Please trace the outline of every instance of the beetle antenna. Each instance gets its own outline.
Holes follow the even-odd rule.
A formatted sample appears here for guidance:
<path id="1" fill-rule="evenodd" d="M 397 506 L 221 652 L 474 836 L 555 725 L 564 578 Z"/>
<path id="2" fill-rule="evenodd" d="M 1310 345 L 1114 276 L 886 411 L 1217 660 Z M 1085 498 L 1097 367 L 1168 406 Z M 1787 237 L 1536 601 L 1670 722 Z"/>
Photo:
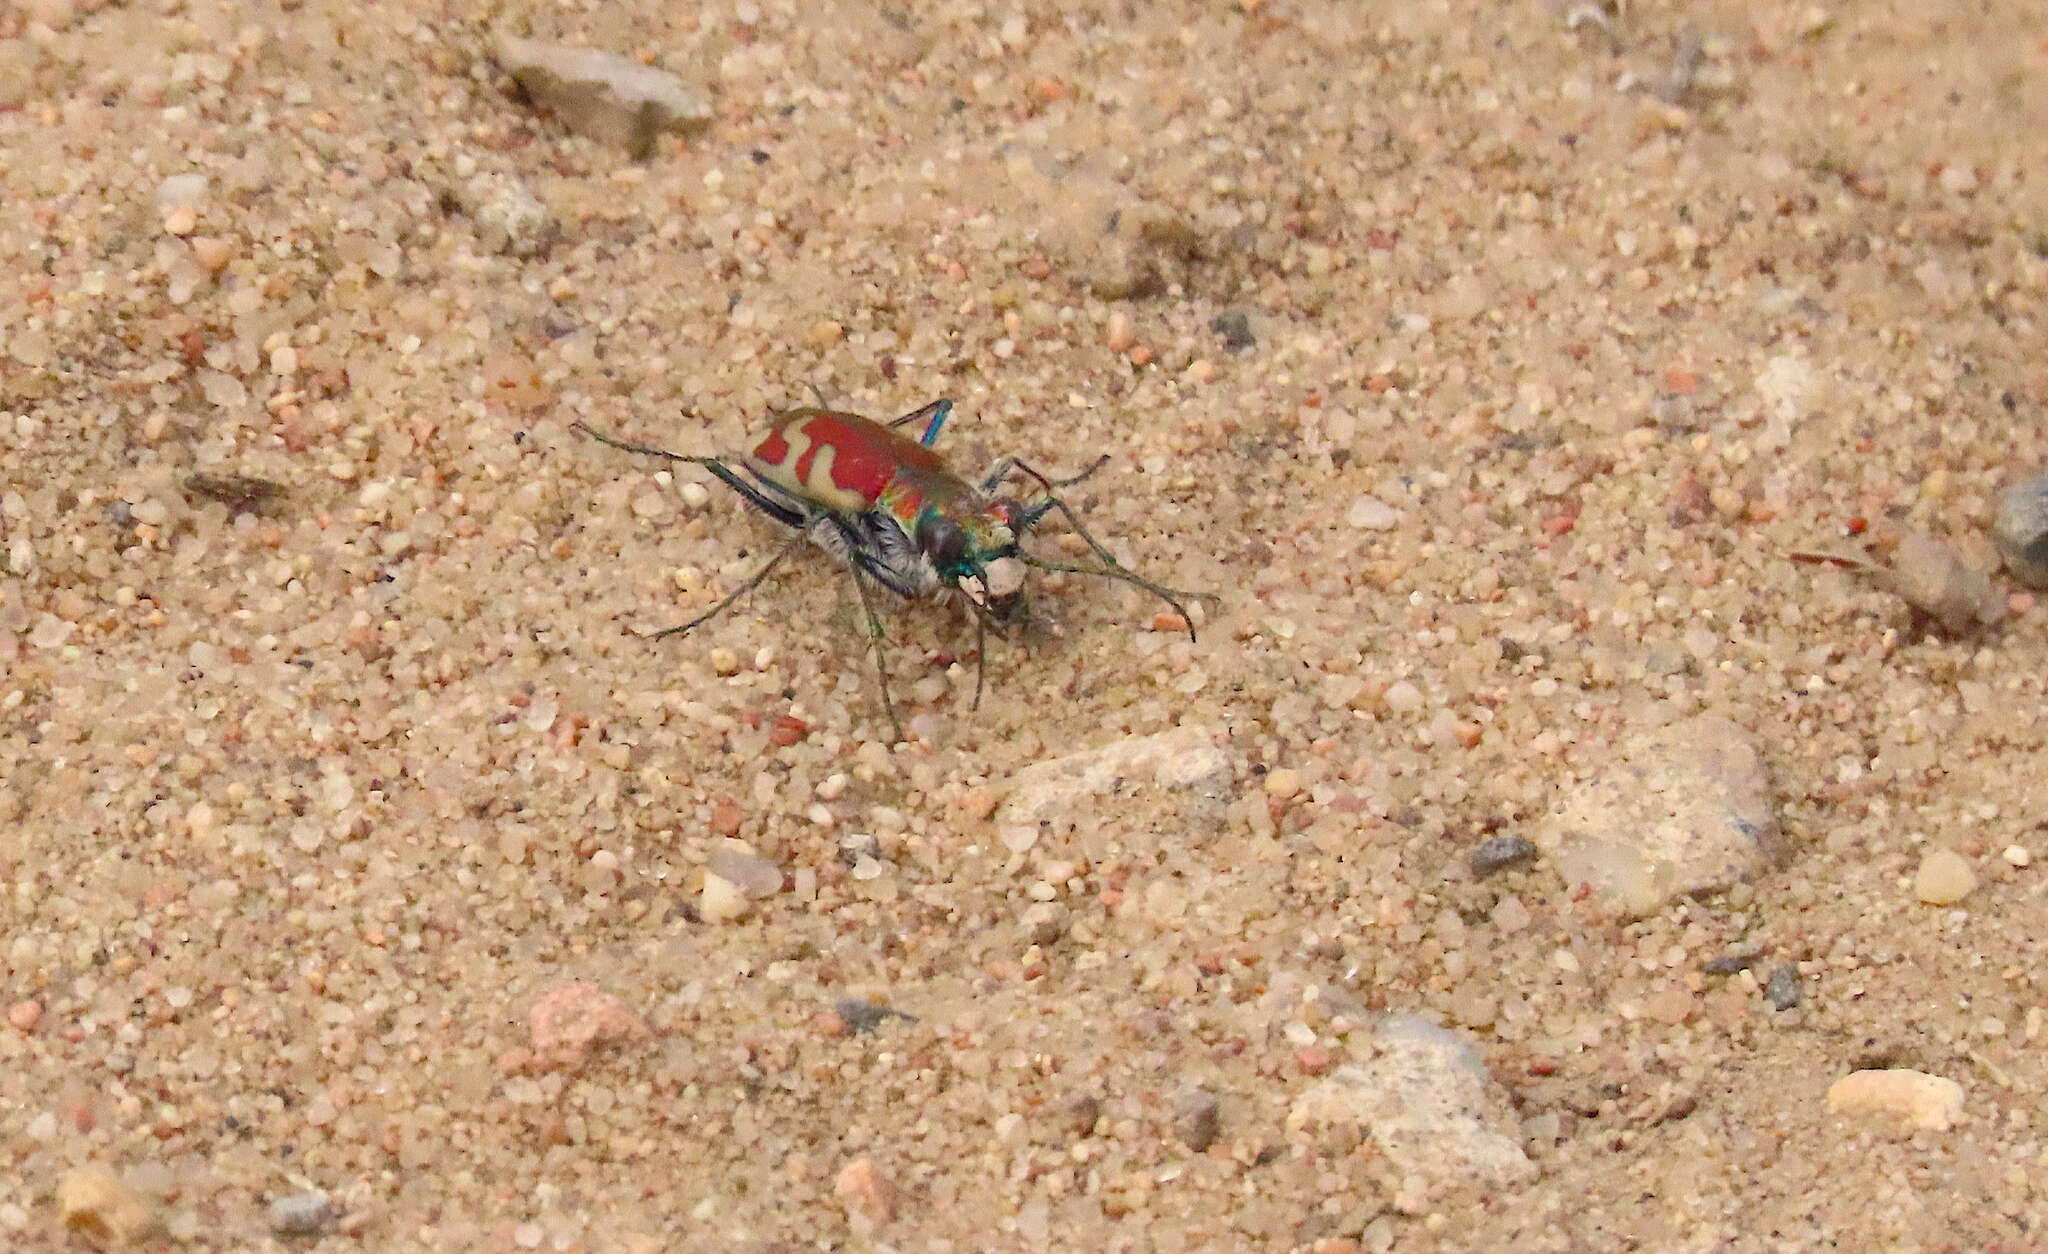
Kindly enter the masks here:
<path id="1" fill-rule="evenodd" d="M 1105 453 L 1099 456 L 1096 461 L 1077 473 L 1062 477 L 1049 477 L 1042 474 L 1020 462 L 1018 468 L 1038 481 L 1047 488 L 1049 494 L 1052 488 L 1062 488 L 1074 486 L 1093 476 L 1111 461 L 1110 455 Z"/>
<path id="2" fill-rule="evenodd" d="M 648 445 L 631 442 L 603 433 L 579 420 L 572 424 L 572 428 L 606 445 L 625 452 L 658 457 L 669 461 L 706 465 L 719 461 L 716 457 L 683 455 Z"/>

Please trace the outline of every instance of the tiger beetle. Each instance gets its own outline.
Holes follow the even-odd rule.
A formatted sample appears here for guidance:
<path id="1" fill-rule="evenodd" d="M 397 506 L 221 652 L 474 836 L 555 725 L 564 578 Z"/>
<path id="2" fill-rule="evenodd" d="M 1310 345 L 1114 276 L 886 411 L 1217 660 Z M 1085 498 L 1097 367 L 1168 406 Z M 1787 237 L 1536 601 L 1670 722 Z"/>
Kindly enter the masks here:
<path id="1" fill-rule="evenodd" d="M 1081 483 L 1109 461 L 1107 454 L 1076 475 L 1051 477 L 1012 455 L 998 459 L 977 485 L 954 474 L 932 448 L 953 406 L 941 398 L 886 424 L 820 405 L 783 411 L 749 453 L 733 457 L 686 455 L 619 439 L 577 421 L 574 429 L 615 449 L 703 467 L 760 512 L 794 533 L 742 586 L 693 619 L 652 634 L 651 639 L 679 636 L 714 618 L 762 583 L 795 547 L 807 539 L 845 564 L 859 597 L 884 706 L 898 742 L 905 739 L 890 692 L 882 629 L 869 585 L 877 584 L 905 600 L 950 599 L 966 604 L 974 617 L 978 639 L 974 709 L 980 705 L 986 638 L 1029 614 L 1023 585 L 1027 568 L 1113 579 L 1144 589 L 1176 610 L 1194 641 L 1195 629 L 1181 599 L 1215 599 L 1155 583 L 1126 568 L 1091 536 L 1056 490 Z M 1087 567 L 1047 560 L 1021 547 L 1024 539 L 1048 514 L 1058 511 L 1102 564 Z M 1022 477 L 1044 494 L 1029 504 L 999 492 L 1012 477 Z"/>

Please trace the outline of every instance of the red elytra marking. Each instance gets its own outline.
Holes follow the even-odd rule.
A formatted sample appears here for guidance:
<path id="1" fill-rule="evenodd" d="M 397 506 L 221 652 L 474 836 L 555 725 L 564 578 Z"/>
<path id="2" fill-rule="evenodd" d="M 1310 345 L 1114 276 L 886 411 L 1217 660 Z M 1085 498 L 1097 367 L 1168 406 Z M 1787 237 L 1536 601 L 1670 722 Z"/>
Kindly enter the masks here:
<path id="1" fill-rule="evenodd" d="M 783 434 L 782 429 L 778 427 L 759 443 L 754 450 L 754 456 L 765 464 L 779 466 L 784 464 L 790 453 L 790 447 Z"/>
<path id="2" fill-rule="evenodd" d="M 827 412 L 815 415 L 802 422 L 802 430 L 811 440 L 791 470 L 797 482 L 809 485 L 815 460 L 825 448 L 834 450 L 830 468 L 833 487 L 858 495 L 872 506 L 902 469 L 929 470 L 942 468 L 938 456 L 917 442 L 858 415 Z M 767 456 L 767 442 L 763 442 L 762 455 Z"/>

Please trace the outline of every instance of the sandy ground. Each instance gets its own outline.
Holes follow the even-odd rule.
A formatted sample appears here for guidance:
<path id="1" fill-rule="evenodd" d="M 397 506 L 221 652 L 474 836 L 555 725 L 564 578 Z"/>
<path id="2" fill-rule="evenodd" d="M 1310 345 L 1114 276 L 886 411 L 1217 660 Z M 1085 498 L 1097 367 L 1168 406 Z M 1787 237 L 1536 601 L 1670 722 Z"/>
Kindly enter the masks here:
<path id="1" fill-rule="evenodd" d="M 1915 527 L 1992 570 L 1986 531 L 2000 487 L 2048 463 L 2041 319 L 2048 296 L 2048 21 L 2029 3 L 1633 4 L 1593 21 L 1541 3 L 697 4 L 24 3 L 0 8 L 0 1032 L 0 1243 L 17 1250 L 157 1239 L 194 1249 L 659 1250 L 2019 1250 L 2044 1248 L 2043 878 L 2045 613 L 2021 592 L 1997 629 L 1942 634 L 1856 572 L 1786 558 Z M 579 440 L 575 419 L 697 452 L 730 451 L 811 386 L 876 417 L 955 397 L 943 449 L 967 469 L 1014 451 L 1060 466 L 1114 459 L 1073 501 L 1136 568 L 1220 596 L 1191 646 L 1141 593 L 1084 579 L 1041 582 L 1037 638 L 993 650 L 978 713 L 968 624 L 946 606 L 891 612 L 890 666 L 916 742 L 893 751 L 834 570 L 808 553 L 727 618 L 659 647 L 636 640 L 735 587 L 776 536 L 716 484 Z M 1759 748 L 1786 856 L 1733 889 L 1625 919 L 1536 859 L 1481 879 L 1467 861 L 1483 838 L 1536 834 L 1638 734 L 1703 711 L 1733 719 Z M 1477 1048 L 1494 1129 L 1529 1170 L 1461 1179 L 1360 1130 L 1289 1117 L 1312 1088 L 1371 1056 L 1383 1012 L 1440 1023 Z M 504 32 L 638 55 L 708 93 L 711 118 L 637 162 L 522 100 L 492 52 Z M 1226 795 L 1197 804 L 1139 781 L 1038 829 L 1001 821 L 1025 767 L 1180 727 L 1224 754 Z M 1829 1085 L 1860 1068 L 1913 1068 L 1961 1085 L 1962 1115 L 1941 1129 L 1829 1107 Z M 704 865 L 720 855 L 769 879 L 740 918 L 705 918 Z M 1978 884 L 1953 905 L 1922 904 L 1912 877 L 1934 847 L 1965 858 Z M 277 495 L 243 500 L 192 474 L 260 476 Z"/>

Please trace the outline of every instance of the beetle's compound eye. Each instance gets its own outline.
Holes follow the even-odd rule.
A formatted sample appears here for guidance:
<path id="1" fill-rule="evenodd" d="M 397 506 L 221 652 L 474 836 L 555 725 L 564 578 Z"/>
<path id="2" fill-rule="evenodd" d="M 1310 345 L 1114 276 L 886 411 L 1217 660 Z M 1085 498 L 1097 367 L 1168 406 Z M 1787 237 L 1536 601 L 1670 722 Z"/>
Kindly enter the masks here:
<path id="1" fill-rule="evenodd" d="M 916 538 L 920 551 L 942 570 L 957 566 L 968 549 L 968 538 L 964 530 L 955 522 L 936 514 L 929 514 L 918 521 Z"/>

